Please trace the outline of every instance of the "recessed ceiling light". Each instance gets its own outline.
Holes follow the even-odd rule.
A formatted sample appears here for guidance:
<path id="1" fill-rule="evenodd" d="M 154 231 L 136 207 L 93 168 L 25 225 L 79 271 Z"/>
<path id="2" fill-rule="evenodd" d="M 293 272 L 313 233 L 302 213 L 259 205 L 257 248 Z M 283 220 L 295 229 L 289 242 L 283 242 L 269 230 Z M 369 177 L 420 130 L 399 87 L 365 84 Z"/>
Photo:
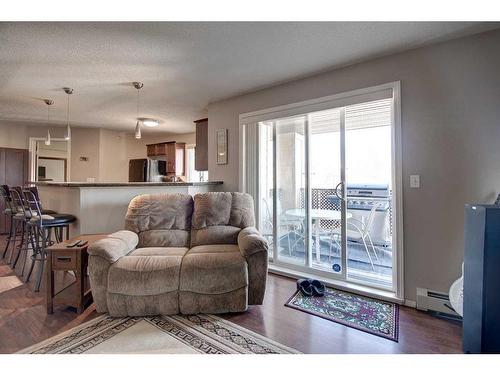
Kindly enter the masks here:
<path id="1" fill-rule="evenodd" d="M 155 119 L 142 119 L 142 122 L 145 126 L 150 127 L 155 127 L 159 125 L 159 121 Z"/>

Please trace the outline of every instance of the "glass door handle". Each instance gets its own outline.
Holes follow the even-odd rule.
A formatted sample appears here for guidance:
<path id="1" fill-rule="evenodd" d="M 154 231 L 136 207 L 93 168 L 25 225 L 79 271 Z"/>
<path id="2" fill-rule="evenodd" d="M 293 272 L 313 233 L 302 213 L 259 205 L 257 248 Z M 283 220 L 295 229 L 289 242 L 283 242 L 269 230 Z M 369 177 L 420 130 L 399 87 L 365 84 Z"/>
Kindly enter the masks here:
<path id="1" fill-rule="evenodd" d="M 344 200 L 343 191 L 344 190 L 343 187 L 344 186 L 342 181 L 336 185 L 336 186 L 334 190 L 335 192 L 335 194 L 339 199 Z M 341 187 L 341 194 L 339 194 L 339 187 Z"/>

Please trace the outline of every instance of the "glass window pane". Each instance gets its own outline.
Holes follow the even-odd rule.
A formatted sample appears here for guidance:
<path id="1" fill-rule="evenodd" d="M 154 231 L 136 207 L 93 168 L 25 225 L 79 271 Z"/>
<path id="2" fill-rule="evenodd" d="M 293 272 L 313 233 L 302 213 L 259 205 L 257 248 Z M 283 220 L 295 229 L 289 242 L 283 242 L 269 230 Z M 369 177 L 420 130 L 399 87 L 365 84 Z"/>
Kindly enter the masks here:
<path id="1" fill-rule="evenodd" d="M 340 108 L 311 113 L 309 117 L 310 123 L 310 173 L 311 195 L 312 247 L 312 267 L 340 274 L 342 270 L 341 209 L 341 200 L 336 196 L 335 188 L 341 181 L 341 153 Z"/>
<path id="2" fill-rule="evenodd" d="M 347 222 L 347 234 L 348 278 L 371 283 L 388 288 L 392 288 L 392 231 L 391 227 L 392 209 L 391 199 L 392 193 L 391 114 L 391 99 L 385 99 L 346 107 L 346 163 L 347 201 L 348 213 L 351 217 Z"/>
<path id="3" fill-rule="evenodd" d="M 305 116 L 300 116 L 276 120 L 276 166 L 277 170 L 276 189 L 277 242 L 276 246 L 278 259 L 283 262 L 305 265 L 306 261 L 305 237 L 306 233 L 305 208 L 305 182 L 306 178 L 305 159 Z"/>

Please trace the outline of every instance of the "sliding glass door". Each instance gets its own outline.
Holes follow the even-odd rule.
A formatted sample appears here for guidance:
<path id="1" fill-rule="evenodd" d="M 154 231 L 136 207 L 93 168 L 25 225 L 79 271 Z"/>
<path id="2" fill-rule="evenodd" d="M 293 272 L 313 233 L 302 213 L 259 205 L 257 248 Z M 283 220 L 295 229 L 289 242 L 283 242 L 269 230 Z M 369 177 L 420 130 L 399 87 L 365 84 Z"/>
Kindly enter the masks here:
<path id="1" fill-rule="evenodd" d="M 258 226 L 271 245 L 270 259 L 274 266 L 287 269 L 291 272 L 319 275 L 324 279 L 340 280 L 369 285 L 380 289 L 396 291 L 397 259 L 395 234 L 395 149 L 394 107 L 392 96 L 374 100 L 358 100 L 352 104 L 301 113 L 297 115 L 273 118 L 253 124 L 252 131 L 256 140 L 257 160 L 254 170 L 255 180 L 247 173 L 247 177 L 257 185 L 253 194 L 256 198 Z"/>
<path id="2" fill-rule="evenodd" d="M 392 99 L 383 99 L 349 106 L 345 107 L 345 170 L 347 214 L 347 243 L 348 259 L 347 278 L 373 284 L 386 289 L 393 289 L 393 268 L 394 253 L 392 243 L 393 206 L 392 202 L 393 184 L 391 128 L 392 110 Z"/>
<path id="3" fill-rule="evenodd" d="M 343 183 L 345 174 L 343 152 L 345 144 L 344 111 L 341 107 L 308 114 L 309 124 L 308 141 L 309 147 L 309 199 L 310 209 L 309 213 L 313 226 L 311 237 L 313 241 L 311 268 L 336 274 L 345 278 L 346 263 L 345 240 L 345 224 L 346 206 L 342 199 L 344 187 Z"/>

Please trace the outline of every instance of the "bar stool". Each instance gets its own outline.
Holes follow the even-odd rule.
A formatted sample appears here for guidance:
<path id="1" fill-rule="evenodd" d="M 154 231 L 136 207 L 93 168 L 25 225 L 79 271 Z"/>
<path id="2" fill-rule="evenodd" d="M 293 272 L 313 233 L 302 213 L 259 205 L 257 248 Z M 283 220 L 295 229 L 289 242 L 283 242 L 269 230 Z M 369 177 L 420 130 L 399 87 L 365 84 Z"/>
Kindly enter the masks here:
<path id="1" fill-rule="evenodd" d="M 29 211 L 30 217 L 27 223 L 35 238 L 33 242 L 36 246 L 32 258 L 32 262 L 27 277 L 26 282 L 28 282 L 32 272 L 36 261 L 40 261 L 40 265 L 35 288 L 35 292 L 39 291 L 43 274 L 43 270 L 46 258 L 46 248 L 55 242 L 51 240 L 52 229 L 54 230 L 56 242 L 63 240 L 63 229 L 65 229 L 66 235 L 66 239 L 69 239 L 69 225 L 77 220 L 75 216 L 68 214 L 49 214 L 43 213 L 38 199 L 33 191 L 29 189 L 23 189 L 24 202 Z"/>
<path id="2" fill-rule="evenodd" d="M 10 194 L 12 205 L 15 211 L 13 218 L 13 224 L 12 247 L 8 263 L 13 270 L 16 265 L 25 244 L 25 242 L 28 249 L 28 244 L 26 240 L 26 224 L 29 219 L 28 214 L 24 206 L 22 195 L 22 187 L 10 187 Z M 18 239 L 20 243 L 16 246 Z M 24 274 L 24 266 L 22 271 Z"/>
<path id="3" fill-rule="evenodd" d="M 31 243 L 32 249 L 35 248 L 33 244 L 34 239 L 33 234 L 27 224 L 31 216 L 29 209 L 25 203 L 23 197 L 23 189 L 18 186 L 9 188 L 8 192 L 9 192 L 11 203 L 11 208 L 14 214 L 12 216 L 12 232 L 11 239 L 8 243 L 5 252 L 7 252 L 8 246 L 12 241 L 12 248 L 8 263 L 11 264 L 11 268 L 14 270 L 22 252 L 24 251 L 27 253 L 30 249 L 29 247 Z M 29 187 L 28 190 L 32 190 L 41 208 L 38 191 L 36 187 Z M 56 214 L 56 211 L 42 209 L 42 214 Z M 23 264 L 22 275 L 24 275 L 25 262 Z M 16 247 L 17 240 L 20 240 L 20 244 Z M 16 248 L 18 251 L 14 258 Z"/>
<path id="4" fill-rule="evenodd" d="M 46 209 L 43 208 L 41 200 L 39 195 L 38 188 L 35 186 L 29 186 L 24 189 L 24 190 L 28 190 L 32 192 L 35 197 L 39 207 L 40 207 L 42 214 L 50 215 L 57 214 L 58 214 L 57 211 Z M 25 209 L 28 213 L 29 211 L 29 207 L 25 207 Z"/>
<path id="5" fill-rule="evenodd" d="M 13 229 L 12 247 L 9 259 L 10 268 L 15 269 L 22 253 L 25 253 L 21 274 L 23 277 L 27 259 L 28 261 L 28 252 L 31 250 L 34 254 L 39 245 L 35 242 L 39 240 L 35 237 L 35 233 L 28 224 L 30 220 L 36 213 L 32 212 L 24 199 L 23 191 L 21 187 L 11 187 L 10 192 L 12 200 L 12 204 L 17 211 L 13 217 Z M 15 245 L 19 239 L 19 245 Z"/>
<path id="6" fill-rule="evenodd" d="M 9 224 L 9 232 L 6 239 L 7 240 L 5 248 L 2 255 L 2 259 L 4 259 L 6 255 L 13 236 L 14 225 L 13 218 L 16 213 L 17 212 L 12 203 L 12 199 L 10 194 L 10 190 L 8 185 L 0 185 L 0 195 L 5 202 L 5 208 L 3 212 Z"/>

